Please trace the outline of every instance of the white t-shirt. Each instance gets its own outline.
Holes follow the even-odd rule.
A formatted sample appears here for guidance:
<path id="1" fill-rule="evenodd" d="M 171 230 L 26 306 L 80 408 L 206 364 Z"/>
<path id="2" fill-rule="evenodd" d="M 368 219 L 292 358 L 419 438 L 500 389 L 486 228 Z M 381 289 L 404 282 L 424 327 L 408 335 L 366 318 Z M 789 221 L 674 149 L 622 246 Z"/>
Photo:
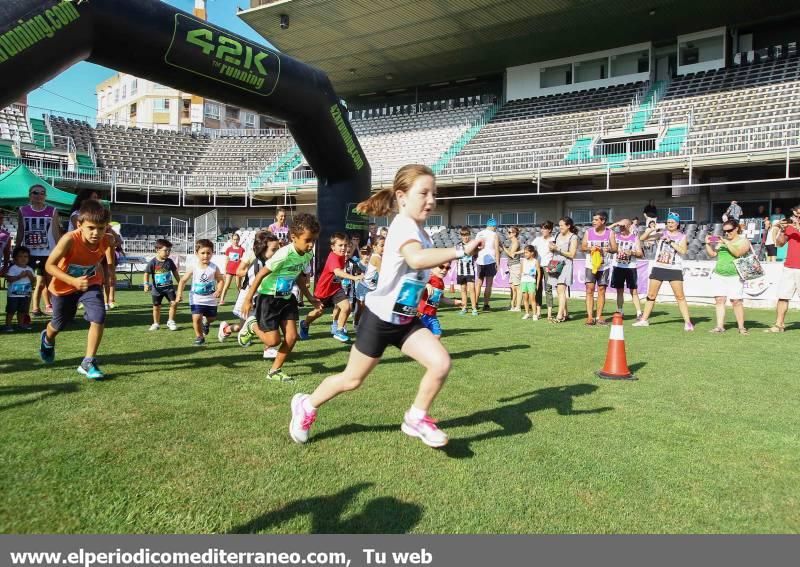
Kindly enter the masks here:
<path id="1" fill-rule="evenodd" d="M 547 266 L 552 259 L 553 254 L 550 250 L 549 245 L 552 241 L 552 235 L 548 240 L 541 236 L 536 237 L 532 243 L 532 245 L 536 248 L 539 262 L 543 266 Z"/>
<path id="2" fill-rule="evenodd" d="M 497 232 L 489 229 L 484 229 L 477 233 L 476 239 L 483 239 L 484 243 L 483 248 L 478 253 L 476 264 L 482 266 L 497 263 L 497 259 L 495 255 L 498 238 Z"/>
<path id="3" fill-rule="evenodd" d="M 423 248 L 431 248 L 433 244 L 427 233 L 412 218 L 399 213 L 390 225 L 384 248 L 381 267 L 376 288 L 366 296 L 365 305 L 383 321 L 397 325 L 409 324 L 416 315 L 418 305 L 429 278 L 430 270 L 414 270 L 409 267 L 400 252 L 402 246 L 412 241 L 420 242 Z"/>
<path id="4" fill-rule="evenodd" d="M 536 258 L 527 259 L 523 257 L 521 264 L 522 265 L 521 280 L 519 281 L 527 283 L 536 282 L 537 274 L 538 262 Z"/>
<path id="5" fill-rule="evenodd" d="M 668 232 L 666 232 L 664 237 L 658 240 L 656 244 L 656 252 L 653 266 L 673 270 L 682 270 L 684 257 L 677 252 L 670 242 L 680 243 L 685 237 L 685 233 L 678 232 L 673 235 Z"/>
<path id="6" fill-rule="evenodd" d="M 32 285 L 30 280 L 26 278 L 9 283 L 7 292 L 9 298 L 30 297 L 32 293 Z M 33 270 L 28 266 L 21 268 L 16 265 L 12 265 L 8 270 L 7 275 L 9 276 L 16 277 L 27 272 L 33 274 Z"/>
<path id="7" fill-rule="evenodd" d="M 190 305 L 217 306 L 219 299 L 213 296 L 216 290 L 216 279 L 215 275 L 218 269 L 214 263 L 210 263 L 204 268 L 198 264 L 193 270 L 192 284 L 190 296 Z"/>

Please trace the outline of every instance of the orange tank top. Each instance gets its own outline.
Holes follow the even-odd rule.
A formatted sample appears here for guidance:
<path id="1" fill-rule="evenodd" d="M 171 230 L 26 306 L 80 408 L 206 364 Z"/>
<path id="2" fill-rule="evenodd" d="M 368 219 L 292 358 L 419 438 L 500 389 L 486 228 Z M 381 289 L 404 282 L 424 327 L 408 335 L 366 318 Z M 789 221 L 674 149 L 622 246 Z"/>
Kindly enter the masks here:
<path id="1" fill-rule="evenodd" d="M 99 264 L 109 246 L 108 237 L 104 234 L 95 250 L 91 250 L 83 240 L 79 230 L 75 230 L 68 233 L 72 240 L 72 246 L 66 256 L 59 261 L 58 267 L 70 276 L 78 278 L 84 276 L 89 276 L 89 286 L 102 285 L 103 278 Z M 50 292 L 58 296 L 68 295 L 76 292 L 75 288 L 54 277 L 49 287 Z"/>

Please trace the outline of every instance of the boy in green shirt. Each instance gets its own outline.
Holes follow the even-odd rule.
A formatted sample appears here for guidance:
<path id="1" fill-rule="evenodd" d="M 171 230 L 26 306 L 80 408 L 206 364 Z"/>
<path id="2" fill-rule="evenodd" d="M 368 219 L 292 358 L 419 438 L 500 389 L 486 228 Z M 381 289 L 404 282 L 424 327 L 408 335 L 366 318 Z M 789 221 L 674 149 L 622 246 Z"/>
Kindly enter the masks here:
<path id="1" fill-rule="evenodd" d="M 303 213 L 295 217 L 289 232 L 291 242 L 276 252 L 266 263 L 249 286 L 248 291 L 241 309 L 241 314 L 246 320 L 240 331 L 240 344 L 246 343 L 255 333 L 267 348 L 279 346 L 278 353 L 267 376 L 268 380 L 287 381 L 292 379 L 281 369 L 288 355 L 293 349 L 298 338 L 297 323 L 299 316 L 299 308 L 297 300 L 292 292 L 295 282 L 303 294 L 315 308 L 321 308 L 320 302 L 308 291 L 308 278 L 305 272 L 313 260 L 313 248 L 320 231 L 319 221 L 312 215 Z M 249 316 L 255 293 L 259 294 L 255 316 Z"/>

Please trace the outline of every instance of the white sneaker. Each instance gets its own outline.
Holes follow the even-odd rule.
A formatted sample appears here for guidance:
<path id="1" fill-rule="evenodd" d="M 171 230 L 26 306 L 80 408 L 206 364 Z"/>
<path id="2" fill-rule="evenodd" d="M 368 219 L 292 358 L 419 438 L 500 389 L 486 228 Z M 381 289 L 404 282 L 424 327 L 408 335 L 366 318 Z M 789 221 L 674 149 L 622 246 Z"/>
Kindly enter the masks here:
<path id="1" fill-rule="evenodd" d="M 527 313 L 522 316 L 523 321 L 531 318 L 531 315 Z"/>
<path id="2" fill-rule="evenodd" d="M 633 327 L 649 327 L 649 321 L 644 319 L 640 319 L 632 324 Z"/>
<path id="3" fill-rule="evenodd" d="M 278 351 L 277 349 L 273 348 L 268 348 L 263 351 L 263 358 L 266 359 L 274 359 L 277 357 Z"/>
<path id="4" fill-rule="evenodd" d="M 298 393 L 291 399 L 291 413 L 292 415 L 289 427 L 290 438 L 297 443 L 303 444 L 308 441 L 309 431 L 317 416 L 317 412 L 307 413 L 303 407 L 303 401 L 311 397 L 307 394 Z"/>
<path id="5" fill-rule="evenodd" d="M 218 340 L 222 343 L 231 333 L 231 326 L 227 322 L 223 321 L 219 324 L 218 335 Z"/>
<path id="6" fill-rule="evenodd" d="M 160 329 L 160 325 L 157 323 L 153 323 L 149 328 L 148 330 L 151 331 L 156 331 Z"/>
<path id="7" fill-rule="evenodd" d="M 539 315 L 535 315 L 531 318 L 534 320 L 538 321 L 540 318 L 540 316 Z"/>
<path id="8" fill-rule="evenodd" d="M 406 434 L 410 436 L 419 438 L 425 444 L 432 447 L 441 447 L 447 444 L 448 440 L 448 436 L 440 429 L 436 426 L 436 420 L 427 415 L 418 421 L 410 417 L 409 412 L 405 412 L 404 419 L 400 429 Z"/>
<path id="9" fill-rule="evenodd" d="M 177 331 L 178 329 L 176 322 L 174 320 L 170 320 L 167 322 L 167 326 L 170 331 Z"/>

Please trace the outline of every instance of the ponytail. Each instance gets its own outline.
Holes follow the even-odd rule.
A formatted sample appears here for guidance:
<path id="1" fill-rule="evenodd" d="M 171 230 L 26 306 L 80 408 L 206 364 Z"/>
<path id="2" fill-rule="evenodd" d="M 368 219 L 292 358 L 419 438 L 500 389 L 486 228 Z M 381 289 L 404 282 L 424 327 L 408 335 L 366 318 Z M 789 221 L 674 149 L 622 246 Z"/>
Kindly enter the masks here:
<path id="1" fill-rule="evenodd" d="M 435 175 L 432 170 L 428 166 L 420 164 L 409 164 L 400 168 L 396 174 L 391 188 L 383 189 L 374 194 L 366 200 L 358 204 L 356 209 L 359 213 L 376 217 L 388 216 L 395 209 L 396 193 L 398 191 L 405 193 L 409 190 L 418 177 L 425 176 L 429 176 L 435 179 Z"/>

